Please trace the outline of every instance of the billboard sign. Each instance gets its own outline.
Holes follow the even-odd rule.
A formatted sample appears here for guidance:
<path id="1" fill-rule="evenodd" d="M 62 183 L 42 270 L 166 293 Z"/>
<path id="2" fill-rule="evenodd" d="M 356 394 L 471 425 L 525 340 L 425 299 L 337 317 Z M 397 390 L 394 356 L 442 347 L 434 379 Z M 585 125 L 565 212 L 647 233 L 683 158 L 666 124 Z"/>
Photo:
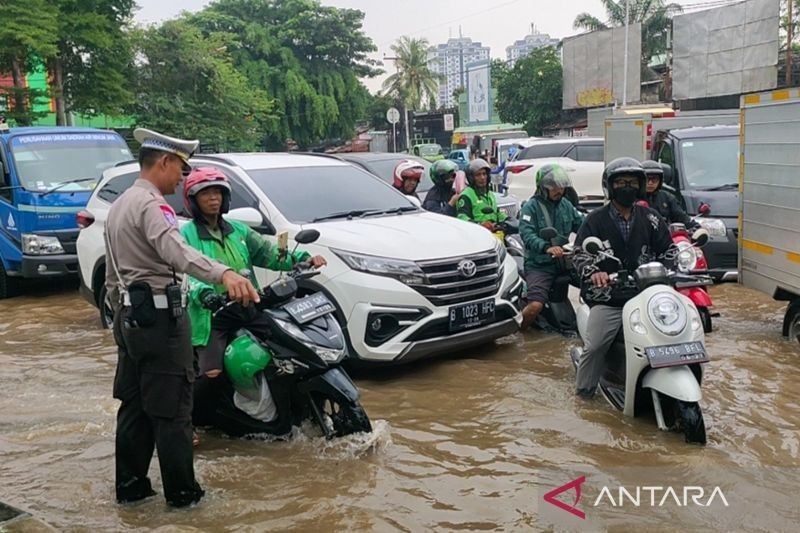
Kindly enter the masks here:
<path id="1" fill-rule="evenodd" d="M 562 49 L 563 71 L 563 109 L 604 106 L 615 103 L 622 104 L 625 73 L 625 27 L 596 31 L 564 39 Z M 641 23 L 629 24 L 628 39 L 628 50 L 627 103 L 638 103 L 641 97 Z"/>
<path id="2" fill-rule="evenodd" d="M 468 123 L 469 125 L 490 123 L 491 114 L 491 78 L 490 74 L 491 70 L 489 59 L 477 62 L 466 65 L 467 83 Z"/>
<path id="3" fill-rule="evenodd" d="M 777 65 L 779 49 L 780 0 L 747 0 L 741 2 L 690 14 L 675 16 L 673 20 L 673 99 L 678 100 L 740 94 L 773 89 L 777 83 Z"/>

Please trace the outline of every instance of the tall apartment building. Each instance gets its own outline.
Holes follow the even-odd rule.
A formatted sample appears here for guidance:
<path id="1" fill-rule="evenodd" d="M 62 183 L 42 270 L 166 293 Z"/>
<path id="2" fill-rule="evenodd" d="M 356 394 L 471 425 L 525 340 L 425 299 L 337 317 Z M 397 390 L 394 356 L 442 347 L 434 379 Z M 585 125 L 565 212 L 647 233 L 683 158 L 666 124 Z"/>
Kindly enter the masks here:
<path id="1" fill-rule="evenodd" d="M 559 43 L 559 39 L 552 38 L 547 34 L 540 33 L 536 30 L 535 25 L 531 25 L 531 33 L 520 40 L 517 40 L 513 45 L 506 47 L 507 61 L 511 67 L 519 59 L 531 53 L 534 49 L 546 46 L 552 46 L 556 47 Z"/>
<path id="2" fill-rule="evenodd" d="M 466 88 L 466 66 L 471 63 L 490 59 L 490 48 L 482 46 L 480 42 L 473 42 L 470 38 L 464 37 L 451 38 L 444 44 L 440 44 L 430 49 L 429 56 L 431 63 L 431 70 L 444 76 L 444 80 L 440 81 L 437 103 L 440 107 L 453 107 L 457 105 L 457 101 L 453 97 L 453 92 L 460 87 Z"/>

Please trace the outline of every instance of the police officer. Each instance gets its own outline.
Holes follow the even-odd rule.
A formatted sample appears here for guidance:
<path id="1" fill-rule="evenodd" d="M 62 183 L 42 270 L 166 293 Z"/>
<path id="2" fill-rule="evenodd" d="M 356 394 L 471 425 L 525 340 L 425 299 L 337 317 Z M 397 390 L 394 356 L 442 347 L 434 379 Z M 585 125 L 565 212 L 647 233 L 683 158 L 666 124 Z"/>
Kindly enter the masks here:
<path id="1" fill-rule="evenodd" d="M 166 501 L 172 507 L 183 507 L 199 501 L 205 493 L 194 478 L 191 416 L 194 373 L 190 325 L 183 312 L 181 292 L 177 276 L 183 272 L 212 283 L 223 283 L 231 298 L 245 304 L 260 299 L 251 282 L 224 266 L 207 258 L 185 243 L 178 230 L 176 215 L 163 196 L 171 194 L 191 169 L 188 160 L 200 142 L 181 140 L 140 128 L 133 135 L 142 146 L 139 153 L 140 177 L 111 207 L 106 225 L 106 287 L 115 306 L 114 334 L 118 349 L 118 363 L 114 383 L 114 397 L 122 401 L 117 416 L 116 451 L 116 496 L 119 503 L 133 502 L 154 495 L 147 473 L 154 449 L 158 450 L 159 462 Z"/>

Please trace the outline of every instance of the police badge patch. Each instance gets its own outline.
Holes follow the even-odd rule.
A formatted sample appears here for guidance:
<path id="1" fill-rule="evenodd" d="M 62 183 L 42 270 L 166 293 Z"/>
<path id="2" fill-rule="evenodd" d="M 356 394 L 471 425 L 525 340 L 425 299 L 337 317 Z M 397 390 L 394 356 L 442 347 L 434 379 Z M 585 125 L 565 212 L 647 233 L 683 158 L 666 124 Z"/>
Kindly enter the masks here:
<path id="1" fill-rule="evenodd" d="M 164 217 L 168 224 L 172 226 L 177 226 L 177 218 L 175 213 L 173 209 L 168 205 L 163 204 L 158 206 L 159 207 Z"/>

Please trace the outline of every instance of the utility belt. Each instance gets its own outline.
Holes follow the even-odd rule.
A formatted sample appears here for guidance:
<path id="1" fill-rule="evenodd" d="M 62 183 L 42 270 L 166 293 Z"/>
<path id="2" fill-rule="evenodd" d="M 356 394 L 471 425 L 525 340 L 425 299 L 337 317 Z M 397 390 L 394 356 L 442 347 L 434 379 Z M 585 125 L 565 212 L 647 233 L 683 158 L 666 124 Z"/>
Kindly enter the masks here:
<path id="1" fill-rule="evenodd" d="M 129 321 L 133 327 L 147 327 L 155 325 L 159 311 L 167 311 L 171 319 L 177 319 L 183 316 L 185 312 L 183 293 L 180 286 L 176 283 L 171 283 L 166 286 L 164 294 L 153 294 L 150 285 L 144 282 L 135 282 L 129 286 L 123 299 L 123 306 L 130 308 Z"/>

